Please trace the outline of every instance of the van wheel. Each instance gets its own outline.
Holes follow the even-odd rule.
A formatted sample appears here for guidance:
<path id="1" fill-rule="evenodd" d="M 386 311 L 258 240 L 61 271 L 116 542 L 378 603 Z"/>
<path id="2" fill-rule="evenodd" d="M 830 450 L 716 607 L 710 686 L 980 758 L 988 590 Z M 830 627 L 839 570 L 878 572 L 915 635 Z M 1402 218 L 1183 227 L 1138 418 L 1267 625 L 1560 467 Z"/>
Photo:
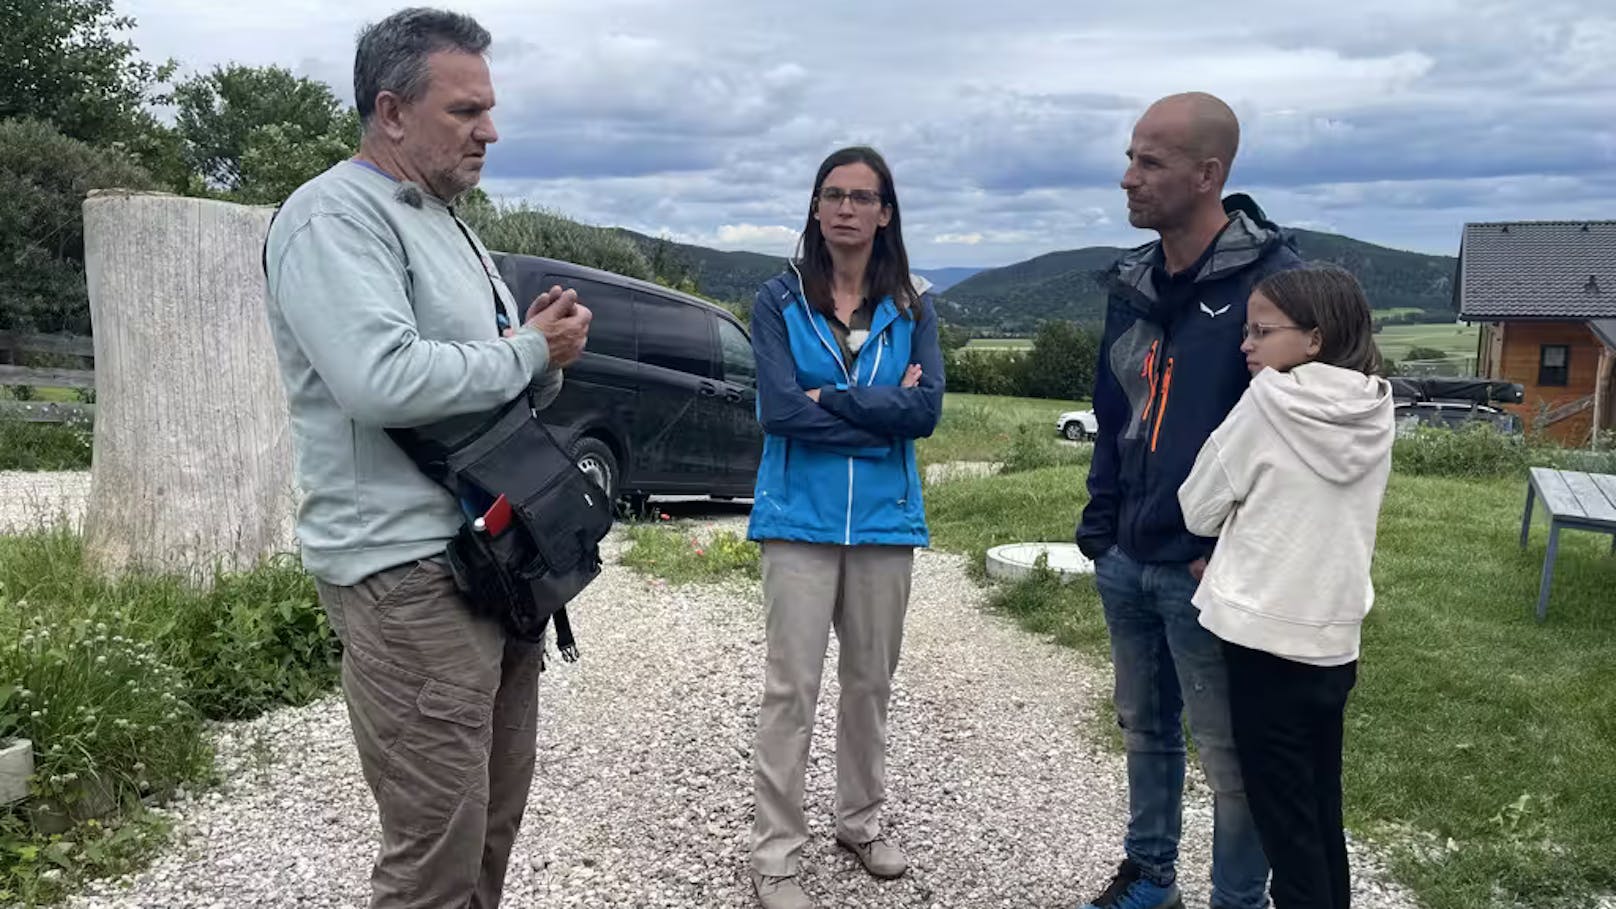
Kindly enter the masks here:
<path id="1" fill-rule="evenodd" d="M 574 460 L 579 469 L 606 492 L 609 500 L 615 501 L 617 495 L 618 479 L 618 466 L 614 455 L 610 447 L 600 440 L 592 437 L 585 437 L 574 448 Z"/>
<path id="2" fill-rule="evenodd" d="M 1065 438 L 1072 441 L 1082 441 L 1088 436 L 1080 422 L 1074 420 L 1066 424 L 1063 431 Z"/>

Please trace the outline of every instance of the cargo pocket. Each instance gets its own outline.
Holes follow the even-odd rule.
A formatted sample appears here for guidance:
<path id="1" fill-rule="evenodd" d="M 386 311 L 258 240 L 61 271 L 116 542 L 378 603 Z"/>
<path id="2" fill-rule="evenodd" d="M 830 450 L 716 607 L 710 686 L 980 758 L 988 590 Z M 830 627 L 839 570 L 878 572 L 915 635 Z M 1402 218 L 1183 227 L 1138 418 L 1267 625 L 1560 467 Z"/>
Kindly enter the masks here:
<path id="1" fill-rule="evenodd" d="M 487 805 L 487 767 L 492 734 L 492 696 L 436 681 L 427 681 L 420 689 L 415 700 L 415 714 L 393 746 L 381 795 L 383 810 L 400 828 L 422 830 L 439 827 L 469 804 Z"/>

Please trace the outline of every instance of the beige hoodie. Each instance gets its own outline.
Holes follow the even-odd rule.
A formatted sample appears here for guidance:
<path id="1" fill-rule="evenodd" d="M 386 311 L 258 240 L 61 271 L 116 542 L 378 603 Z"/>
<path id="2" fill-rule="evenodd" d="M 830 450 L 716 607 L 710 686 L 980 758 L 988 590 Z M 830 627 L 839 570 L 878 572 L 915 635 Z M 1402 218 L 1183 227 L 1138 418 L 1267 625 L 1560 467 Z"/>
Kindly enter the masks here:
<path id="1" fill-rule="evenodd" d="M 1375 598 L 1370 575 L 1378 515 L 1390 471 L 1394 424 L 1390 385 L 1383 379 L 1324 364 L 1307 363 L 1284 373 L 1265 368 L 1205 445 L 1178 496 L 1189 531 L 1220 539 L 1194 598 L 1202 625 L 1226 641 L 1300 662 L 1324 666 L 1342 665 L 1358 658 L 1361 623 Z"/>

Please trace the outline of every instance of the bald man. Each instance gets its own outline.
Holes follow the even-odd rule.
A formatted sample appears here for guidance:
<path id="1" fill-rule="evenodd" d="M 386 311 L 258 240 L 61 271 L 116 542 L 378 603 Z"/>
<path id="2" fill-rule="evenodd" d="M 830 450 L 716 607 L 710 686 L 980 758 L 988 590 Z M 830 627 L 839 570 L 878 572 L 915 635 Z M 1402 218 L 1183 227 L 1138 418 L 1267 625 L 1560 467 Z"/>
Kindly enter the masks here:
<path id="1" fill-rule="evenodd" d="M 1268 866 L 1249 810 L 1232 735 L 1223 656 L 1219 640 L 1201 626 L 1191 599 L 1215 542 L 1188 532 L 1176 497 L 1206 439 L 1241 397 L 1250 379 L 1241 349 L 1247 298 L 1257 280 L 1301 263 L 1278 229 L 1246 195 L 1222 196 L 1239 144 L 1239 124 L 1231 108 L 1211 95 L 1195 93 L 1165 97 L 1151 106 L 1134 127 L 1123 181 L 1131 224 L 1158 233 L 1159 239 L 1125 254 L 1114 267 L 1093 402 L 1099 426 L 1087 486 L 1091 497 L 1075 533 L 1078 545 L 1093 561 L 1110 637 L 1115 673 L 1115 704 L 1127 752 L 1130 812 L 1124 859 L 1112 881 L 1087 905 L 1088 909 L 1178 909 L 1183 906 L 1176 879 L 1186 761 L 1181 719 L 1185 708 L 1215 803 L 1211 906 L 1215 909 L 1259 909 L 1267 905 Z"/>

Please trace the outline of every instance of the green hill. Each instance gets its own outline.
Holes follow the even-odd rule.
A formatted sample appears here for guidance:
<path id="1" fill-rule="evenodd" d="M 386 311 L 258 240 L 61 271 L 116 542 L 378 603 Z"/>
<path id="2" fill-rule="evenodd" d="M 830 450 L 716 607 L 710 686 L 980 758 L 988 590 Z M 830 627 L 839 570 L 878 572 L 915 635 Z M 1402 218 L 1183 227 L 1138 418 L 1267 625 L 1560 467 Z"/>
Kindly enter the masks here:
<path id="1" fill-rule="evenodd" d="M 949 321 L 962 326 L 1013 334 L 1031 333 L 1040 321 L 1051 319 L 1102 322 L 1106 303 L 1104 275 L 1124 249 L 1113 247 L 1090 247 L 1046 254 L 1005 267 L 984 271 L 947 290 L 942 312 Z M 1456 262 L 1453 257 L 1428 255 L 1383 247 L 1339 235 L 1303 230 L 1293 230 L 1298 250 L 1304 259 L 1333 262 L 1355 273 L 1376 311 L 1409 310 L 1392 314 L 1395 318 L 1430 321 L 1452 321 L 1452 283 Z"/>
<path id="2" fill-rule="evenodd" d="M 786 268 L 785 257 L 740 251 L 723 251 L 651 237 L 621 228 L 615 228 L 617 232 L 637 244 L 650 261 L 654 272 L 661 276 L 677 279 L 687 275 L 694 278 L 701 294 L 719 300 L 750 303 L 761 284 Z"/>

